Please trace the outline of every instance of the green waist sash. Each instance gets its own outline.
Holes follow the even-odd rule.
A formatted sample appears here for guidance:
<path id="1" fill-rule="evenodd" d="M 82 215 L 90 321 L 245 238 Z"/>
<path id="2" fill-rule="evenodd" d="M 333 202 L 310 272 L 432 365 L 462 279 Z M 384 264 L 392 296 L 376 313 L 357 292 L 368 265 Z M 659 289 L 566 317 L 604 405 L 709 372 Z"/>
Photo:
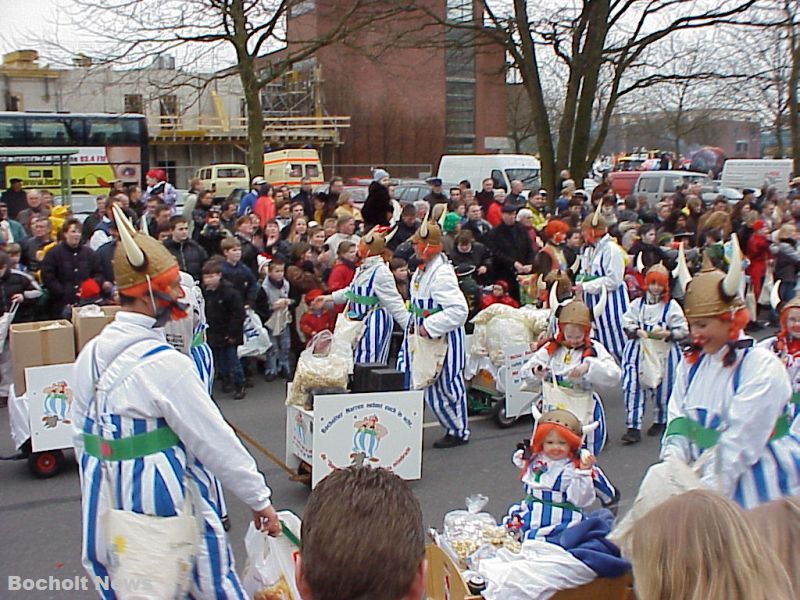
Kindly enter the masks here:
<path id="1" fill-rule="evenodd" d="M 591 281 L 596 279 L 600 277 L 600 276 L 585 274 L 578 274 L 576 277 L 576 282 L 579 283 Z"/>
<path id="2" fill-rule="evenodd" d="M 369 306 L 374 306 L 380 304 L 379 298 L 372 296 L 368 296 L 360 295 L 348 290 L 344 295 L 347 300 L 353 303 Z"/>
<path id="3" fill-rule="evenodd" d="M 161 452 L 178 444 L 180 440 L 170 427 L 162 427 L 153 431 L 118 439 L 106 439 L 93 434 L 83 433 L 84 450 L 90 455 L 101 460 L 112 461 L 132 460 Z"/>
<path id="4" fill-rule="evenodd" d="M 794 392 L 792 396 L 790 402 L 794 404 L 800 404 L 800 392 Z"/>
<path id="5" fill-rule="evenodd" d="M 526 501 L 538 503 L 545 505 L 575 512 L 582 513 L 582 509 L 573 504 L 569 502 L 557 502 L 544 500 L 530 495 L 526 497 Z"/>
<path id="6" fill-rule="evenodd" d="M 412 304 L 413 305 L 409 305 L 409 311 L 415 316 L 419 318 L 426 318 L 443 310 L 442 308 L 424 309 Z"/>
<path id="7" fill-rule="evenodd" d="M 665 433 L 665 437 L 673 435 L 681 435 L 686 437 L 697 446 L 702 449 L 709 449 L 718 443 L 721 433 L 716 430 L 704 427 L 689 418 L 683 417 L 679 417 L 672 420 L 668 425 Z M 791 424 L 789 417 L 783 414 L 776 422 L 771 436 L 769 441 L 773 441 L 786 436 L 789 432 Z"/>

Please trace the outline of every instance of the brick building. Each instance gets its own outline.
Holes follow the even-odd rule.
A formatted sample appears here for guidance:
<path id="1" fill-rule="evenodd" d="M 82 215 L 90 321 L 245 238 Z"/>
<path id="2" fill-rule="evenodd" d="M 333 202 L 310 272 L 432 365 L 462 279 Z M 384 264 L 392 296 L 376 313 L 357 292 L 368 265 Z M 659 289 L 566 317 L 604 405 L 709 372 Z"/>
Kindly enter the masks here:
<path id="1" fill-rule="evenodd" d="M 481 153 L 494 150 L 490 145 L 507 136 L 504 49 L 481 38 L 480 30 L 452 29 L 445 26 L 444 21 L 462 24 L 477 23 L 481 14 L 473 0 L 421 0 L 417 9 L 379 21 L 372 27 L 360 31 L 345 44 L 337 43 L 318 50 L 314 58 L 322 79 L 323 104 L 326 114 L 347 115 L 352 118 L 342 144 L 323 157 L 325 163 L 346 174 L 365 174 L 370 165 L 385 165 L 396 176 L 418 176 L 421 172 L 435 170 L 440 156 L 445 153 Z M 319 37 L 339 22 L 342 3 L 335 0 L 303 0 L 292 5 L 287 21 L 287 35 L 290 48 Z M 279 59 L 282 52 L 271 56 Z"/>

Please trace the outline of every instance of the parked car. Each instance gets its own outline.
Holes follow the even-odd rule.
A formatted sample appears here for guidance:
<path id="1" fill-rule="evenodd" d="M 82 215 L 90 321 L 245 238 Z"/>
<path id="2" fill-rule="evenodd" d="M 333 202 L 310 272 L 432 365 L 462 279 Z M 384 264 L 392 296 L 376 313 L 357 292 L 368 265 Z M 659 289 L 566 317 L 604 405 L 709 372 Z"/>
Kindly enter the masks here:
<path id="1" fill-rule="evenodd" d="M 640 173 L 633 188 L 633 195 L 647 195 L 648 206 L 654 206 L 665 197 L 675 192 L 684 182 L 699 182 L 703 188 L 711 186 L 712 181 L 706 174 L 698 172 L 675 170 L 665 170 L 661 171 L 644 171 Z"/>
<path id="2" fill-rule="evenodd" d="M 368 188 L 364 186 L 359 186 L 345 185 L 342 190 L 349 193 L 354 199 L 356 208 L 361 209 L 367 197 L 368 192 Z M 313 193 L 327 193 L 329 189 L 329 184 L 325 183 L 313 189 Z"/>
<path id="3" fill-rule="evenodd" d="M 713 180 L 708 185 L 704 185 L 702 189 L 702 199 L 705 205 L 711 205 L 720 195 L 725 197 L 729 204 L 735 204 L 743 198 L 743 193 L 739 190 L 728 187 L 722 187 L 720 180 Z"/>

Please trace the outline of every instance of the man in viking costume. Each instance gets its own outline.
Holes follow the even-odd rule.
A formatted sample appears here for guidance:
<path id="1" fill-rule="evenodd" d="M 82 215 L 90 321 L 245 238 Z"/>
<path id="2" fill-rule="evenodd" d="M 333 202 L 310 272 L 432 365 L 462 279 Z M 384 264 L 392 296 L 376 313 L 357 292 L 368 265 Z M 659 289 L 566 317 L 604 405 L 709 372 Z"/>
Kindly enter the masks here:
<path id="1" fill-rule="evenodd" d="M 598 317 L 594 324 L 593 337 L 601 342 L 620 364 L 626 340 L 623 328 L 623 316 L 628 309 L 629 301 L 628 293 L 624 282 L 625 260 L 625 252 L 608 232 L 604 218 L 600 213 L 602 203 L 598 203 L 597 210 L 583 221 L 582 229 L 586 246 L 581 257 L 581 267 L 576 279 L 576 291 L 583 293 L 584 300 L 591 310 L 599 301 L 601 289 L 605 288 L 609 294 L 603 314 Z"/>
<path id="2" fill-rule="evenodd" d="M 118 586 L 131 585 L 127 578 L 114 579 L 126 558 L 126 546 L 107 529 L 114 523 L 146 522 L 158 531 L 158 522 L 166 529 L 171 519 L 191 514 L 198 523 L 186 592 L 193 598 L 239 598 L 245 595 L 235 571 L 233 557 L 221 520 L 221 509 L 215 493 L 208 488 L 215 478 L 251 508 L 256 527 L 275 536 L 281 528 L 270 502 L 271 493 L 254 461 L 222 417 L 196 371 L 192 359 L 166 343 L 163 326 L 167 321 L 186 317 L 177 262 L 159 242 L 136 231 L 121 211 L 114 207 L 120 238 L 114 257 L 114 270 L 122 307 L 114 322 L 83 348 L 75 364 L 74 443 L 82 484 L 82 560 L 102 598 L 116 598 Z M 153 543 L 152 552 L 164 551 Z"/>
<path id="3" fill-rule="evenodd" d="M 416 256 L 422 262 L 414 273 L 409 287 L 410 299 L 409 310 L 411 314 L 398 360 L 398 369 L 407 373 L 407 381 L 414 365 L 412 361 L 430 359 L 415 353 L 409 343 L 412 334 L 428 339 L 441 340 L 446 348 L 439 372 L 432 383 L 423 388 L 426 401 L 446 431 L 445 435 L 434 443 L 435 448 L 448 448 L 466 444 L 469 438 L 469 431 L 467 427 L 467 401 L 463 372 L 466 360 L 464 325 L 468 316 L 467 302 L 459 287 L 454 269 L 442 251 L 443 236 L 439 224 L 429 220 L 427 215 L 412 239 Z"/>
<path id="4" fill-rule="evenodd" d="M 389 227 L 378 225 L 373 228 L 359 240 L 357 249 L 361 262 L 349 287 L 333 292 L 332 297 L 335 304 L 348 304 L 345 313 L 346 318 L 362 321 L 364 325 L 363 332 L 355 348 L 354 363 L 375 363 L 386 364 L 388 359 L 392 329 L 392 317 L 403 330 L 409 320 L 409 315 L 384 256 L 386 244 L 392 237 L 395 231 L 390 231 Z"/>

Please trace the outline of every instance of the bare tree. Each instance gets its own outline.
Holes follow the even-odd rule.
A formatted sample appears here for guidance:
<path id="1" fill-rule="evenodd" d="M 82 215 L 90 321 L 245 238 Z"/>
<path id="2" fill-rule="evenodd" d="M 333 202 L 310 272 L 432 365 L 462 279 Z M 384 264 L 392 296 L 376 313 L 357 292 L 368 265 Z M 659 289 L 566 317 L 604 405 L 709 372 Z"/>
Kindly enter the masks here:
<path id="1" fill-rule="evenodd" d="M 526 0 L 514 0 L 512 10 L 499 1 L 480 0 L 484 12 L 492 27 L 482 33 L 504 44 L 512 63 L 519 71 L 523 85 L 530 99 L 542 169 L 543 186 L 554 191 L 557 171 L 568 167 L 574 177 L 583 176 L 598 155 L 608 131 L 610 121 L 619 100 L 625 96 L 675 77 L 673 73 L 655 73 L 646 67 L 659 53 L 661 44 L 675 34 L 733 22 L 755 4 L 756 0 L 701 1 L 697 0 L 587 0 L 574 4 L 533 3 Z M 557 122 L 552 119 L 545 98 L 547 66 L 559 76 L 562 91 L 561 116 Z"/>
<path id="2" fill-rule="evenodd" d="M 334 5 L 306 0 L 75 0 L 71 18 L 78 25 L 90 14 L 93 23 L 103 23 L 103 28 L 91 32 L 104 41 L 95 59 L 96 65 L 122 67 L 141 66 L 164 54 L 177 54 L 184 66 L 205 63 L 221 53 L 229 57 L 233 67 L 210 74 L 197 83 L 199 93 L 220 78 L 238 77 L 241 82 L 247 117 L 247 161 L 252 176 L 263 174 L 264 120 L 261 102 L 261 89 L 293 68 L 294 64 L 312 56 L 325 46 L 342 42 L 366 27 L 376 27 L 385 19 L 404 9 L 399 2 L 381 2 L 377 0 L 345 0 Z M 286 20 L 290 10 L 298 12 L 314 9 L 318 20 L 327 24 L 322 32 L 315 28 L 312 36 L 299 32 L 288 40 Z"/>

